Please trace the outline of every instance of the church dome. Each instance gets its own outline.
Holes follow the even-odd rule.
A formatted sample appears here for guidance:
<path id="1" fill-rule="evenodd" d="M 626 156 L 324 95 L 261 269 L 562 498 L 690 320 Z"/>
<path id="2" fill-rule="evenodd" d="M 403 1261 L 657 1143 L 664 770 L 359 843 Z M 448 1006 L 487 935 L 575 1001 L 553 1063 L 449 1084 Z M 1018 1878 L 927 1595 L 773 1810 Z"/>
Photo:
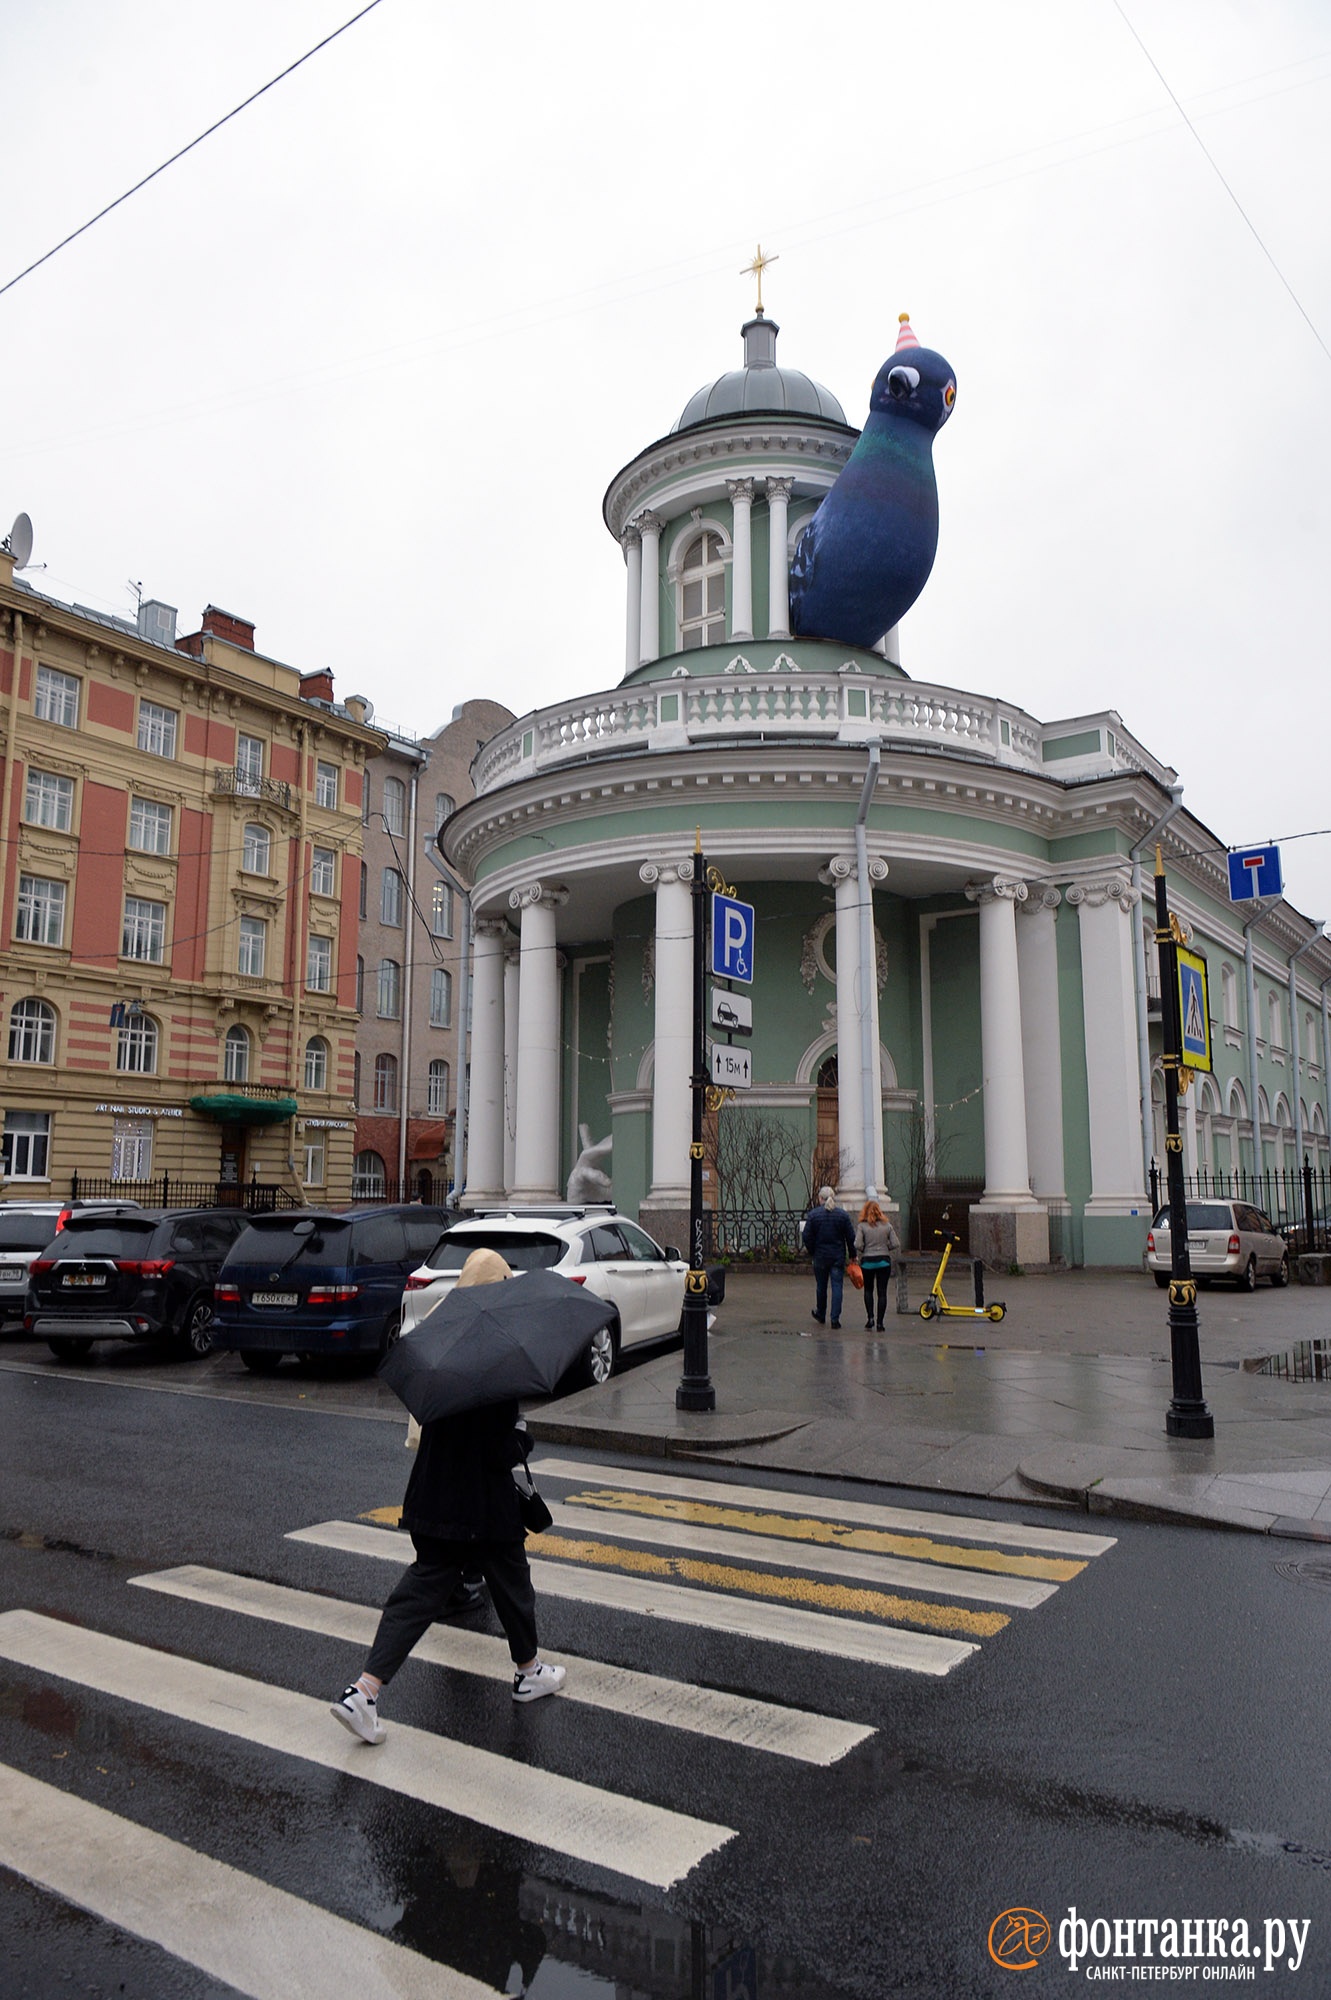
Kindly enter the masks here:
<path id="1" fill-rule="evenodd" d="M 672 428 L 672 435 L 718 419 L 772 413 L 816 417 L 845 426 L 844 409 L 830 391 L 800 371 L 777 366 L 774 350 L 779 327 L 760 313 L 743 327 L 744 367 L 727 372 L 695 392 Z"/>

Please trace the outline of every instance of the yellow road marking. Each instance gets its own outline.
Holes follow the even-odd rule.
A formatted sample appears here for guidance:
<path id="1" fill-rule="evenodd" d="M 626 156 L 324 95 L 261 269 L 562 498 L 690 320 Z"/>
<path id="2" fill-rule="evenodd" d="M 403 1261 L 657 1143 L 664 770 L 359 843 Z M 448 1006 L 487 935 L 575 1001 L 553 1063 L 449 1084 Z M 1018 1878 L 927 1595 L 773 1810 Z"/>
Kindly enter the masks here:
<path id="1" fill-rule="evenodd" d="M 538 1538 L 539 1554 L 602 1568 L 620 1569 L 643 1575 L 671 1577 L 728 1591 L 807 1605 L 826 1612 L 862 1614 L 896 1624 L 904 1623 L 978 1638 L 992 1636 L 1011 1622 L 1005 1613 L 976 1612 L 887 1593 L 754 1570 L 593 1541 L 576 1540 L 545 1533 Z"/>
<path id="2" fill-rule="evenodd" d="M 362 1514 L 356 1518 L 376 1523 L 385 1527 L 398 1527 L 403 1508 L 399 1505 L 378 1508 Z"/>
<path id="3" fill-rule="evenodd" d="M 866 1552 L 897 1555 L 972 1569 L 1059 1582 L 1069 1581 L 1088 1565 L 1083 1561 L 1007 1553 L 960 1546 L 928 1537 L 864 1528 L 851 1528 L 832 1521 L 747 1510 L 610 1489 L 602 1489 L 568 1495 L 569 1503 L 740 1531 L 783 1539 L 800 1540 Z"/>

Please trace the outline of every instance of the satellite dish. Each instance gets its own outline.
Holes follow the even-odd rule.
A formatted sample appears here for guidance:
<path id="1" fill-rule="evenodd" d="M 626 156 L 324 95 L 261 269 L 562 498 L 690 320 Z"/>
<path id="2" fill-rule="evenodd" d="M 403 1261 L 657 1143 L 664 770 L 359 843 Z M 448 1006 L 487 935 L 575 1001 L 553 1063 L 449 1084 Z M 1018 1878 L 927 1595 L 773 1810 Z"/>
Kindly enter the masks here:
<path id="1" fill-rule="evenodd" d="M 33 528 L 31 520 L 26 512 L 20 512 L 14 520 L 8 539 L 9 546 L 16 570 L 26 567 L 31 557 L 33 545 Z"/>

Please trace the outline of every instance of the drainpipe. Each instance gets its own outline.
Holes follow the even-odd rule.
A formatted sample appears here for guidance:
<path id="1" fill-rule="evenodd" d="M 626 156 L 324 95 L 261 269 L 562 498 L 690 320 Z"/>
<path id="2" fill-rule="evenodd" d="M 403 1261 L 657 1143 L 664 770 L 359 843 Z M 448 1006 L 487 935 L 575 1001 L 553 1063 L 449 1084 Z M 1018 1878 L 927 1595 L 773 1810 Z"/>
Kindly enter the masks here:
<path id="1" fill-rule="evenodd" d="M 1295 1169 L 1301 1171 L 1303 1160 L 1304 1134 L 1301 1101 L 1300 1048 L 1298 1018 L 1298 1003 L 1295 968 L 1299 959 L 1323 940 L 1325 925 L 1319 920 L 1311 937 L 1294 952 L 1289 961 L 1289 992 L 1292 1076 L 1296 1141 Z"/>
<path id="2" fill-rule="evenodd" d="M 440 858 L 437 834 L 425 840 L 424 850 L 435 870 L 453 889 L 461 904 L 460 922 L 459 993 L 457 1012 L 457 1044 L 455 1052 L 455 1121 L 453 1155 L 453 1180 L 455 1204 L 466 1183 L 466 1101 L 471 998 L 470 963 L 473 917 L 470 893 Z"/>
<path id="3" fill-rule="evenodd" d="M 309 891 L 307 867 L 307 798 L 309 733 L 308 726 L 303 722 L 298 725 L 298 834 L 295 864 L 292 873 L 294 904 L 292 916 L 292 1003 L 290 1060 L 291 1094 L 299 1102 L 303 1093 L 304 1075 L 301 1043 L 303 991 L 306 972 L 306 919 L 309 907 Z M 308 1194 L 298 1160 L 293 1121 L 291 1147 L 288 1163 L 302 1203 L 308 1202 Z"/>
<path id="4" fill-rule="evenodd" d="M 403 998 L 400 1040 L 400 1072 L 398 1158 L 398 1176 L 399 1200 L 410 1199 L 406 1191 L 408 1136 L 408 1114 L 410 1097 L 412 1022 L 414 995 L 414 937 L 416 858 L 415 849 L 420 765 L 412 768 L 408 809 L 406 906 L 403 912 L 404 927 Z"/>
<path id="5" fill-rule="evenodd" d="M 8 847 L 14 770 L 17 753 L 16 727 L 18 712 L 23 626 L 23 614 L 16 609 L 13 613 L 13 665 L 7 712 L 3 788 L 0 794 L 0 839 L 6 859 L 4 867 L 0 871 L 0 916 L 4 915 L 7 905 L 9 869 L 8 856 L 12 853 L 15 857 L 15 882 L 17 882 L 17 850 Z M 7 925 L 1 935 L 10 935 Z"/>
<path id="6" fill-rule="evenodd" d="M 1259 1110 L 1259 1079 L 1257 1037 L 1257 1019 L 1253 944 L 1252 931 L 1265 913 L 1265 906 L 1260 901 L 1243 927 L 1245 954 L 1245 984 L 1247 1013 L 1250 1107 L 1253 1131 L 1253 1168 L 1255 1176 L 1260 1177 L 1263 1170 L 1262 1145 Z"/>
<path id="7" fill-rule="evenodd" d="M 855 843 L 859 889 L 860 949 L 859 953 L 861 988 L 858 996 L 860 1021 L 864 1184 L 878 1186 L 880 1195 L 885 1193 L 882 1157 L 882 1104 L 874 1105 L 874 1065 L 872 993 L 876 972 L 873 938 L 872 889 L 868 864 L 866 822 L 880 770 L 881 744 L 872 741 L 868 746 L 868 766 L 855 819 Z"/>
<path id="8" fill-rule="evenodd" d="M 1133 924 L 1133 953 L 1139 1065 L 1140 1117 L 1143 1163 L 1143 1187 L 1149 1189 L 1153 1139 L 1151 1092 L 1151 1070 L 1145 938 L 1140 915 L 1143 884 L 1141 856 L 1144 849 L 1153 846 L 1164 829 L 1181 810 L 1184 787 L 1177 785 L 1169 788 L 1171 804 L 1148 831 L 1129 851 L 1132 864 L 1131 881 L 1138 914 Z"/>
<path id="9" fill-rule="evenodd" d="M 1331 1012 L 1328 1001 L 1328 987 L 1331 983 L 1331 975 L 1320 983 L 1322 1021 L 1322 1057 L 1326 1130 L 1331 1136 Z"/>

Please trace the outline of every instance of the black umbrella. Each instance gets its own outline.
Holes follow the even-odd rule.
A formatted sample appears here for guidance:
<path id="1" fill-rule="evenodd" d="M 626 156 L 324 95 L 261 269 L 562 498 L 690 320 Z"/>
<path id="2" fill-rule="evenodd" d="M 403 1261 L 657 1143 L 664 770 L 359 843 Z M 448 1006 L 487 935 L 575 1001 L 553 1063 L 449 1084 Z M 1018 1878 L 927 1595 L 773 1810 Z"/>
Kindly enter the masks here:
<path id="1" fill-rule="evenodd" d="M 564 1373 L 584 1354 L 594 1333 L 615 1318 L 615 1306 L 553 1271 L 538 1269 L 501 1282 L 456 1288 L 393 1347 L 379 1372 L 417 1421 L 424 1423 L 507 1400 L 551 1393 Z"/>

